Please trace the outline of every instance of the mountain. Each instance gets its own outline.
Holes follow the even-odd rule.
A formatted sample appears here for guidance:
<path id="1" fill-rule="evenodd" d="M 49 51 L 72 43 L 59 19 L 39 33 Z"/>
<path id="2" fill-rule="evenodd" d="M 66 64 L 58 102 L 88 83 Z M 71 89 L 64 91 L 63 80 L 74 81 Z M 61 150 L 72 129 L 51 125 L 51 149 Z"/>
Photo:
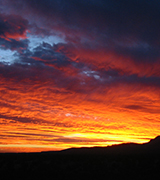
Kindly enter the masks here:
<path id="1" fill-rule="evenodd" d="M 157 153 L 155 154 L 160 153 L 160 136 L 158 136 L 154 139 L 151 139 L 148 143 L 144 144 L 145 150 L 150 153 Z"/>
<path id="2" fill-rule="evenodd" d="M 82 148 L 74 148 L 68 149 L 61 151 L 46 152 L 36 153 L 4 153 L 0 154 L 0 171 L 1 177 L 6 177 L 3 179 L 24 179 L 28 180 L 35 179 L 55 179 L 59 180 L 64 179 L 125 179 L 141 179 L 157 179 L 157 177 L 160 177 L 160 135 L 154 139 L 150 140 L 148 143 L 142 144 L 129 143 L 104 147 Z"/>
<path id="3" fill-rule="evenodd" d="M 160 136 L 158 136 L 154 139 L 151 139 L 148 144 L 148 145 L 153 147 L 160 148 Z"/>
<path id="4" fill-rule="evenodd" d="M 89 155 L 96 154 L 102 155 L 107 154 L 141 154 L 145 154 L 160 153 L 160 136 L 158 136 L 154 139 L 151 139 L 148 143 L 142 144 L 131 143 L 127 143 L 116 145 L 114 145 L 106 147 L 93 147 L 89 148 L 85 147 L 79 148 L 72 148 L 60 151 L 61 154 L 91 154 Z"/>

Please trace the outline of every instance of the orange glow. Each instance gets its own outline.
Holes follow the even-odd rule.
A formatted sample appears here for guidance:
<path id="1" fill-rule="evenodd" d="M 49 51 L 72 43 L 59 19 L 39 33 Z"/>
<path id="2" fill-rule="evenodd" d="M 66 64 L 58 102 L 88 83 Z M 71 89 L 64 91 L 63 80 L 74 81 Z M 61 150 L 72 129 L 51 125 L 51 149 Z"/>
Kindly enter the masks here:
<path id="1" fill-rule="evenodd" d="M 150 88 L 142 90 L 140 87 L 134 87 L 134 85 L 118 85 L 109 90 L 104 88 L 100 94 L 100 89 L 87 95 L 85 94 L 74 93 L 70 90 L 58 89 L 47 82 L 39 83 L 33 85 L 31 81 L 25 82 L 22 81 L 15 84 L 13 80 L 7 81 L 2 78 L 0 89 L 1 100 L 0 101 L 1 108 L 0 119 L 1 126 L 0 127 L 0 147 L 1 151 L 27 151 L 58 150 L 73 147 L 80 147 L 85 146 L 89 147 L 94 146 L 105 146 L 113 144 L 118 144 L 124 142 L 132 142 L 143 143 L 149 141 L 150 138 L 153 138 L 159 134 L 160 126 L 160 115 L 159 111 L 160 107 L 160 98 L 156 89 Z M 13 87 L 11 89 L 7 87 Z"/>

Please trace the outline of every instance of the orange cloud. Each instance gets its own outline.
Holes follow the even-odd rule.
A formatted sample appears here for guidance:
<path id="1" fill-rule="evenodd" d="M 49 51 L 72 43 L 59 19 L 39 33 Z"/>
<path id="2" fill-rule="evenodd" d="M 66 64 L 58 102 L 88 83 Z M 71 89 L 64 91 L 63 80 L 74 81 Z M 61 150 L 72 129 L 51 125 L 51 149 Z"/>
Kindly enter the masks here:
<path id="1" fill-rule="evenodd" d="M 29 150 L 33 151 L 44 149 L 63 149 L 71 147 L 90 146 L 102 146 L 124 142 L 136 142 L 140 143 L 145 142 L 150 138 L 152 138 L 158 135 L 160 128 L 159 121 L 160 117 L 159 113 L 160 105 L 160 101 L 158 93 L 158 89 L 149 87 L 147 88 L 141 88 L 141 85 L 137 86 L 130 84 L 125 84 L 119 83 L 109 87 L 99 87 L 87 94 L 75 91 L 76 87 L 68 89 L 56 87 L 56 84 L 45 81 L 44 82 L 28 80 L 22 80 L 15 83 L 14 79 L 10 79 L 1 78 L 0 94 L 1 96 L 0 104 L 1 108 L 0 115 L 0 145 L 1 149 L 5 149 L 8 148 L 8 151 L 14 151 L 15 147 L 23 146 Z"/>

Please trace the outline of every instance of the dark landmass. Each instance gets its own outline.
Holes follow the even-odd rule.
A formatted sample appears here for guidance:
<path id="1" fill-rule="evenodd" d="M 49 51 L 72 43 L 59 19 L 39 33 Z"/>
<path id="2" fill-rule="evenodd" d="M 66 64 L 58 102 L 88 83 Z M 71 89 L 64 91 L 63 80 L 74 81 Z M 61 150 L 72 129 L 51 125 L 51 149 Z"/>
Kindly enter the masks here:
<path id="1" fill-rule="evenodd" d="M 106 147 L 100 147 L 82 148 L 72 148 L 61 151 L 61 153 L 66 154 L 95 154 L 99 155 L 101 154 L 105 155 L 109 154 L 120 155 L 139 154 L 159 154 L 160 152 L 160 136 L 158 136 L 154 139 L 151 139 L 148 143 L 142 144 L 131 143 L 127 143 L 116 145 L 114 145 Z"/>
<path id="2" fill-rule="evenodd" d="M 28 179 L 28 180 L 37 178 L 42 179 L 95 179 L 118 179 L 122 178 L 129 179 L 155 179 L 159 178 L 160 174 L 160 136 L 156 137 L 156 138 L 145 144 L 137 144 L 131 143 L 111 146 L 102 148 L 103 147 L 85 148 L 73 148 L 57 152 L 52 152 L 30 153 L 4 153 L 0 154 L 0 171 L 1 177 L 5 177 L 2 179 L 9 179 L 13 178 L 20 179 Z"/>

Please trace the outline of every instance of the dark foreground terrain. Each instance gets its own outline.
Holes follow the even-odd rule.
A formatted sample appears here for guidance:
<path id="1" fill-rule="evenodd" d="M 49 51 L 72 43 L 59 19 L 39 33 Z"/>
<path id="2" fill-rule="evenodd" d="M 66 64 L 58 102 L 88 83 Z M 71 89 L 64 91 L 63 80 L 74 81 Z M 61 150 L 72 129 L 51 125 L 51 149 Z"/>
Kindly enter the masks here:
<path id="1" fill-rule="evenodd" d="M 128 179 L 160 179 L 160 137 L 158 137 L 146 144 L 141 145 L 135 144 L 126 144 L 118 145 L 110 147 L 102 148 L 90 148 L 70 149 L 58 152 L 27 153 L 8 153 L 0 154 L 0 171 L 1 179 L 33 179 L 65 179 L 121 179 L 119 178 Z"/>

